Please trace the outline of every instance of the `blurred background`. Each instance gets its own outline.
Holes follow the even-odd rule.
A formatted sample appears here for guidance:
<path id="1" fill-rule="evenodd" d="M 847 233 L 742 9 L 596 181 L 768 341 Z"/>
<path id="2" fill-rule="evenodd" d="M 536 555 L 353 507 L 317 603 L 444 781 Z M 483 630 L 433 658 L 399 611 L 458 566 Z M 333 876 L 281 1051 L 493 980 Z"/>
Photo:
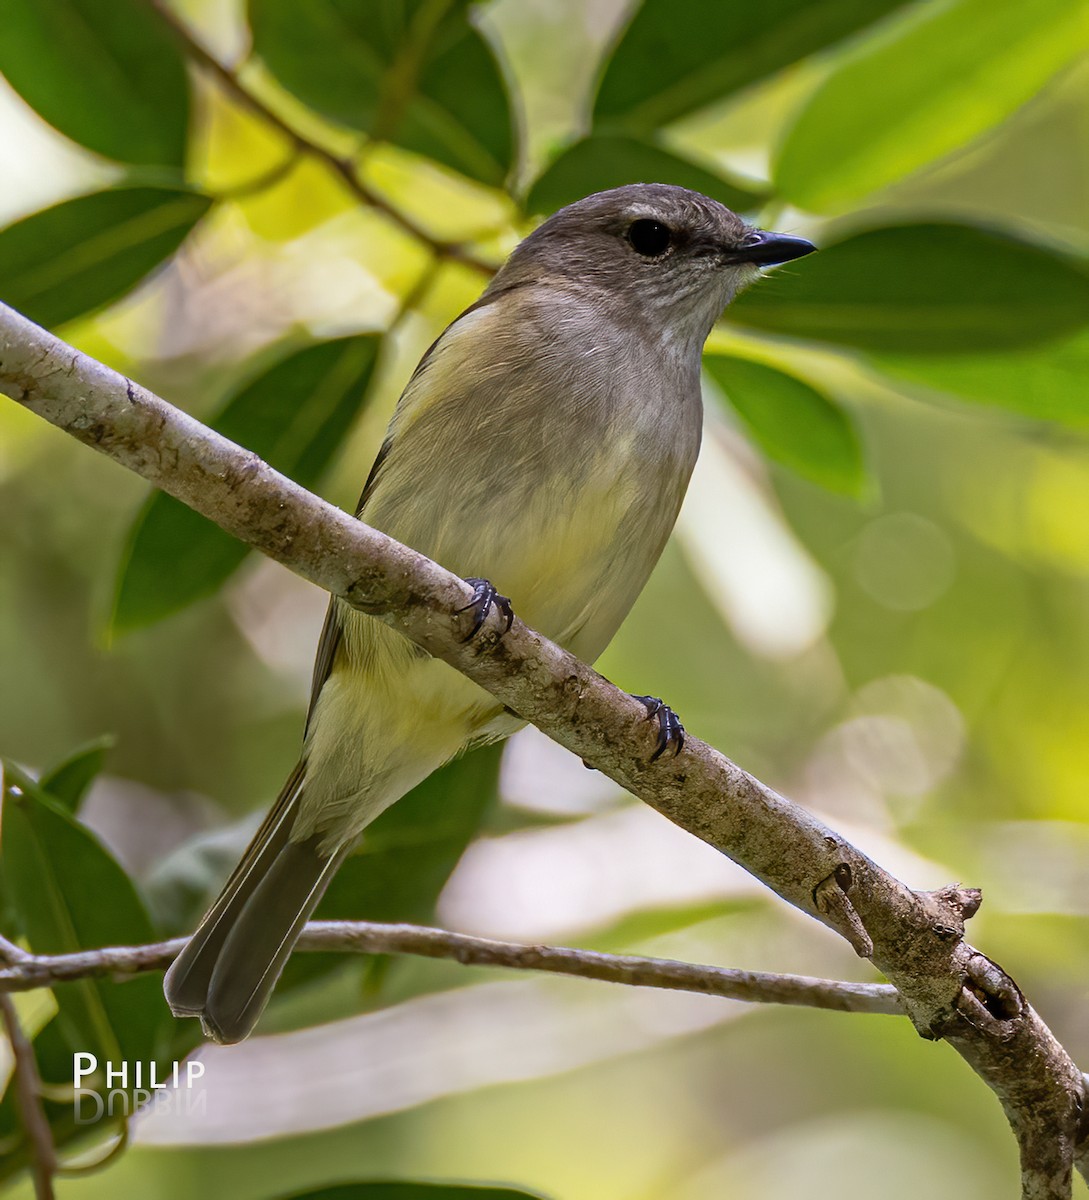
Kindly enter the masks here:
<path id="1" fill-rule="evenodd" d="M 1082 0 L 774 0 L 497 0 L 477 5 L 401 0 L 183 0 L 19 1 L 0 30 L 0 298 L 244 444 L 345 509 L 353 506 L 397 397 L 418 357 L 539 217 L 584 193 L 645 178 L 700 187 L 764 226 L 812 238 L 823 252 L 777 271 L 737 302 L 708 344 L 705 445 L 680 523 L 652 581 L 598 667 L 624 689 L 664 696 L 690 730 L 822 817 L 913 887 L 963 881 L 984 890 L 971 939 L 1010 970 L 1074 1057 L 1089 1062 L 1089 748 L 1089 11 Z M 357 1178 L 491 1181 L 561 1200 L 1016 1195 L 1016 1150 L 995 1100 L 957 1056 L 894 1018 L 746 1007 L 725 1001 L 426 962 L 297 957 L 256 1037 L 238 1048 L 201 1048 L 203 1099 L 142 1114 L 105 1171 L 55 1181 L 60 1197 L 269 1197 Z M 0 754 L 53 798 L 39 810 L 8 803 L 0 897 L 4 933 L 46 951 L 188 932 L 295 760 L 325 597 L 6 400 L 0 415 Z M 329 893 L 322 914 L 431 922 L 484 935 L 852 979 L 874 977 L 838 938 L 784 905 L 730 863 L 531 730 L 446 768 L 374 826 Z M 98 1159 L 118 1124 L 71 1125 L 70 1051 L 94 1047 L 167 1061 L 194 1048 L 196 1033 L 164 1014 L 157 976 L 16 997 L 37 1049 L 62 1158 Z M 0 1105 L 5 1177 L 31 1195 L 11 1088 Z M 49 900 L 71 905 L 72 921 L 49 924 Z"/>

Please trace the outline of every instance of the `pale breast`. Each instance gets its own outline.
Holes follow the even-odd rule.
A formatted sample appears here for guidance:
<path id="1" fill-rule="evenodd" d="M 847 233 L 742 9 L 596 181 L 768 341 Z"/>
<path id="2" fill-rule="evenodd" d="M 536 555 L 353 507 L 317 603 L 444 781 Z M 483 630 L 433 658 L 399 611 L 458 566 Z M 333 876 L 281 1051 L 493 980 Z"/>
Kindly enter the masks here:
<path id="1" fill-rule="evenodd" d="M 518 615 L 542 632 L 594 658 L 626 615 L 657 559 L 674 523 L 698 450 L 701 421 L 697 356 L 680 357 L 672 345 L 647 346 L 641 338 L 626 334 L 577 297 L 558 305 L 525 289 L 468 314 L 449 329 L 406 391 L 391 426 L 392 443 L 361 516 L 462 576 L 485 576 L 511 598 Z"/>

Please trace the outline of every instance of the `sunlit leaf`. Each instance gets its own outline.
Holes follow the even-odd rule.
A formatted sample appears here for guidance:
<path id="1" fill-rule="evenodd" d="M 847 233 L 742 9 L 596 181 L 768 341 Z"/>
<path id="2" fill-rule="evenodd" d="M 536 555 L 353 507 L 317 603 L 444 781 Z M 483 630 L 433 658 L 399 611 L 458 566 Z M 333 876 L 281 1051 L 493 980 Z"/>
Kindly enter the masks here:
<path id="1" fill-rule="evenodd" d="M 887 354 L 872 356 L 873 365 L 892 376 L 976 404 L 1003 409 L 1037 419 L 1055 421 L 1083 429 L 1089 427 L 1089 335 L 1083 332 L 1068 340 L 1055 344 L 1007 353 L 949 356 L 899 356 Z"/>
<path id="2" fill-rule="evenodd" d="M 75 812 L 87 790 L 102 769 L 107 754 L 116 742 L 109 734 L 92 741 L 81 747 L 57 765 L 42 775 L 38 785 L 69 812 Z"/>
<path id="3" fill-rule="evenodd" d="M 773 175 L 778 189 L 795 204 L 816 211 L 840 210 L 955 149 L 999 123 L 1036 94 L 1055 73 L 1089 49 L 1089 6 L 1082 0 L 1020 0 L 1016 3 L 996 3 L 992 0 L 943 0 L 920 7 L 881 35 L 865 42 L 818 90 L 793 125 L 778 156 Z"/>
<path id="4" fill-rule="evenodd" d="M 436 160 L 484 183 L 502 184 L 514 158 L 511 109 L 502 75 L 490 46 L 472 22 L 469 0 L 442 5 L 413 0 L 400 4 L 362 5 L 350 0 L 309 0 L 304 6 L 289 0 L 248 0 L 255 50 L 286 88 L 326 116 L 379 141 L 388 141 Z"/>
<path id="5" fill-rule="evenodd" d="M 7 0 L 0 7 L 0 71 L 15 90 L 47 121 L 70 138 L 107 157 L 134 164 L 182 166 L 185 156 L 189 114 L 188 82 L 182 55 L 168 28 L 149 3 L 135 0 Z"/>
<path id="6" fill-rule="evenodd" d="M 378 335 L 362 335 L 317 344 L 296 352 L 255 379 L 232 398 L 210 424 L 222 434 L 254 452 L 305 487 L 313 487 L 334 456 L 366 401 L 380 342 Z M 119 570 L 112 628 L 123 632 L 157 621 L 216 591 L 245 558 L 249 548 L 170 496 L 155 492 L 136 518 Z"/>
<path id="7" fill-rule="evenodd" d="M 120 298 L 174 253 L 212 204 L 210 197 L 177 188 L 135 187 L 113 189 L 69 200 L 32 215 L 0 231 L 0 294 L 5 302 L 42 325 L 55 326 L 102 307 Z"/>
<path id="8" fill-rule="evenodd" d="M 708 372 L 718 384 L 760 448 L 771 458 L 811 481 L 836 492 L 857 497 L 863 493 L 866 482 L 862 453 L 857 432 L 847 413 L 823 393 L 798 378 L 761 363 L 731 356 L 707 355 L 703 361 Z"/>
<path id="9" fill-rule="evenodd" d="M 1005 350 L 1056 339 L 1089 323 L 1089 273 L 1081 263 L 1049 248 L 1001 232 L 952 223 L 903 225 L 861 232 L 779 270 L 738 297 L 726 313 L 729 321 L 770 332 L 890 353 L 943 354 Z"/>
<path id="10" fill-rule="evenodd" d="M 826 46 L 833 44 L 898 7 L 904 0 L 766 0 L 762 3 L 724 3 L 720 0 L 644 0 L 608 61 L 594 108 L 594 126 L 617 126 L 645 132 L 663 126 L 733 93 Z"/>
<path id="11" fill-rule="evenodd" d="M 666 182 L 699 191 L 716 199 L 735 211 L 751 211 L 763 201 L 764 195 L 730 182 L 648 139 L 622 135 L 593 134 L 572 145 L 559 156 L 534 184 L 527 199 L 527 208 L 533 212 L 550 212 L 591 193 L 635 182 Z"/>

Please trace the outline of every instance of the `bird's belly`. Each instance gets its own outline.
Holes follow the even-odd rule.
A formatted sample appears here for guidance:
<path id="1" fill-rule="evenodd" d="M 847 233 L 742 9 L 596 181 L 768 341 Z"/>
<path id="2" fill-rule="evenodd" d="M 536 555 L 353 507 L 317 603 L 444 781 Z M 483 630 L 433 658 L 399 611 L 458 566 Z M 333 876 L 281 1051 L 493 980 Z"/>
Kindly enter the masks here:
<path id="1" fill-rule="evenodd" d="M 416 530 L 417 541 L 392 528 L 387 530 L 462 577 L 484 577 L 511 600 L 515 612 L 525 623 L 585 658 L 596 659 L 621 623 L 653 568 L 674 524 L 695 457 L 695 446 L 653 457 L 635 438 L 603 438 L 592 456 L 534 483 L 532 475 L 519 474 L 511 480 L 507 495 L 492 489 L 482 513 L 480 497 L 471 489 L 449 499 L 438 527 Z"/>
<path id="2" fill-rule="evenodd" d="M 480 551 L 480 569 L 466 572 L 489 578 L 499 590 L 510 597 L 515 611 L 528 625 L 588 660 L 596 659 L 623 620 L 656 561 L 677 513 L 667 500 L 666 511 L 661 511 L 628 482 L 616 480 L 587 488 L 564 509 L 558 511 L 546 500 L 513 523 L 505 536 Z"/>

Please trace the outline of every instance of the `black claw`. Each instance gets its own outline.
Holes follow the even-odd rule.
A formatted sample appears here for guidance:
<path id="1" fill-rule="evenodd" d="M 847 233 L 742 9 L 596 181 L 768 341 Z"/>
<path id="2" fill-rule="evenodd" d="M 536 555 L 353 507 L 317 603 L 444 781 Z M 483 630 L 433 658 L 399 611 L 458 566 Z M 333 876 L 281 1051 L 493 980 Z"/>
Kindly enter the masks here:
<path id="1" fill-rule="evenodd" d="M 660 698 L 636 695 L 631 697 L 643 704 L 647 710 L 647 720 L 657 719 L 659 729 L 657 746 L 649 761 L 654 763 L 668 748 L 673 747 L 674 758 L 680 753 L 685 743 L 685 729 L 675 713 Z"/>
<path id="2" fill-rule="evenodd" d="M 504 633 L 510 630 L 514 619 L 514 615 L 509 598 L 500 594 L 489 581 L 479 578 L 468 578 L 464 581 L 472 586 L 474 593 L 472 601 L 467 605 L 455 611 L 456 615 L 471 611 L 475 617 L 473 627 L 461 641 L 470 642 L 481 629 L 493 607 L 497 609 L 505 620 Z"/>

